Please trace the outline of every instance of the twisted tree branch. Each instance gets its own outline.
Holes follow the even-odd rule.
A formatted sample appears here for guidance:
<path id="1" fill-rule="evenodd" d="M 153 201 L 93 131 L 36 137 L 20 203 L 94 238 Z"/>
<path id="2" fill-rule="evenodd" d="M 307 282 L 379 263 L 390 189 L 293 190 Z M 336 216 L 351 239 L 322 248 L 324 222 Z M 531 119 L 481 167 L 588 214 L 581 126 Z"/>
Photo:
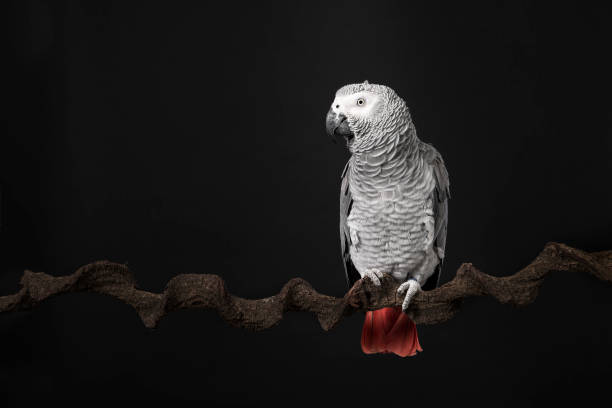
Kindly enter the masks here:
<path id="1" fill-rule="evenodd" d="M 30 309 L 49 297 L 70 292 L 96 292 L 112 296 L 130 305 L 136 310 L 146 327 L 154 328 L 161 318 L 175 310 L 193 308 L 215 309 L 221 317 L 234 326 L 256 330 L 270 328 L 279 322 L 286 311 L 307 311 L 315 313 L 324 331 L 332 329 L 346 316 L 360 310 L 373 310 L 390 306 L 401 306 L 403 298 L 395 293 L 399 285 L 392 277 L 386 276 L 382 281 L 382 288 L 377 288 L 368 280 L 359 280 L 341 299 L 317 293 L 308 282 L 300 278 L 288 280 L 278 295 L 256 300 L 245 299 L 231 295 L 228 291 L 222 278 L 211 274 L 182 274 L 171 279 L 163 293 L 152 293 L 138 289 L 134 278 L 127 266 L 107 261 L 99 261 L 81 267 L 72 275 L 60 277 L 26 271 L 21 280 L 22 288 L 18 293 L 0 297 L 0 313 Z M 501 302 L 522 306 L 533 302 L 545 277 L 552 271 L 587 272 L 604 281 L 612 281 L 612 251 L 589 253 L 558 243 L 548 243 L 534 261 L 513 275 L 505 277 L 494 277 L 481 272 L 470 263 L 462 264 L 453 280 L 434 290 L 418 293 L 413 300 L 408 312 L 417 324 L 431 324 L 443 322 L 453 317 L 458 310 L 463 299 L 475 296 L 489 295 Z"/>

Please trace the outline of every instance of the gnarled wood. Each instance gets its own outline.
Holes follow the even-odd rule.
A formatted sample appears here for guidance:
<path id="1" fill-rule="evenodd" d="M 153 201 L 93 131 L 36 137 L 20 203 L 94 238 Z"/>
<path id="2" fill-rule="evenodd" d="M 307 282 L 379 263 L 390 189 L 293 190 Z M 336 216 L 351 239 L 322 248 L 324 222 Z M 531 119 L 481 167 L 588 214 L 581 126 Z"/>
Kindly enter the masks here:
<path id="1" fill-rule="evenodd" d="M 318 293 L 309 283 L 300 278 L 293 278 L 285 284 L 279 294 L 262 299 L 252 300 L 234 296 L 229 293 L 222 278 L 211 274 L 184 274 L 176 276 L 169 281 L 163 293 L 153 293 L 137 289 L 135 279 L 126 265 L 105 261 L 99 261 L 81 267 L 69 276 L 55 277 L 42 273 L 25 271 L 21 281 L 23 287 L 18 293 L 0 297 L 0 313 L 29 309 L 52 296 L 72 292 L 95 292 L 108 295 L 127 303 L 136 310 L 146 327 L 154 328 L 161 318 L 174 310 L 192 308 L 215 309 L 230 325 L 255 330 L 262 330 L 276 325 L 287 311 L 306 311 L 315 313 L 324 331 L 332 329 L 346 316 L 360 310 L 371 310 L 391 306 L 401 306 L 403 298 L 397 295 L 396 290 L 399 285 L 393 278 L 386 276 L 382 281 L 382 287 L 376 287 L 368 280 L 359 280 L 341 299 Z M 462 300 L 470 297 L 490 295 L 500 302 L 523 306 L 534 301 L 545 276 L 554 271 L 587 272 L 604 281 L 612 281 L 612 251 L 589 253 L 558 243 L 548 243 L 534 261 L 513 275 L 505 277 L 493 277 L 478 270 L 470 263 L 462 264 L 453 280 L 434 290 L 418 293 L 413 300 L 408 312 L 417 324 L 435 324 L 451 319 L 459 309 Z"/>

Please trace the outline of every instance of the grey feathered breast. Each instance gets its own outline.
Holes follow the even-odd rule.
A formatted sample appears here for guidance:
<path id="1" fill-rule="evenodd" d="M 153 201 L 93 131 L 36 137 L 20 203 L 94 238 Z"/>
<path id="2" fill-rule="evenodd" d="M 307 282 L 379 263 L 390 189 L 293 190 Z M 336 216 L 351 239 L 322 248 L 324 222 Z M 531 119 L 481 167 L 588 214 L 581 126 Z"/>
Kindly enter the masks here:
<path id="1" fill-rule="evenodd" d="M 435 271 L 422 288 L 424 290 L 429 290 L 438 286 L 440 278 L 444 254 L 447 230 L 448 212 L 448 199 L 450 198 L 449 179 L 442 157 L 434 147 L 424 142 L 419 142 L 419 153 L 431 168 L 435 181 L 435 186 L 430 197 L 432 201 L 435 223 L 434 241 L 433 242 L 434 248 L 438 248 L 440 261 Z M 347 283 L 350 288 L 361 276 L 354 265 L 350 255 L 351 236 L 347 221 L 353 205 L 353 199 L 350 191 L 348 174 L 351 161 L 349 160 L 345 167 L 341 177 L 340 202 L 340 230 L 341 254 L 343 258 Z"/>

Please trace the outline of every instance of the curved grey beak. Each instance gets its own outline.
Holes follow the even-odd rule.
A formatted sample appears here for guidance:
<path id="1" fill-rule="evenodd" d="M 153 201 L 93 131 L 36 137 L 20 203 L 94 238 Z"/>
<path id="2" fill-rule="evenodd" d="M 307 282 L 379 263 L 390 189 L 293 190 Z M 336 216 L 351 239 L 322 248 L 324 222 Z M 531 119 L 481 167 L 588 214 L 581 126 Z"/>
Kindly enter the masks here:
<path id="1" fill-rule="evenodd" d="M 347 143 L 348 143 L 353 139 L 354 135 L 349 126 L 346 116 L 342 114 L 337 115 L 331 108 L 326 117 L 326 128 L 328 135 L 330 135 L 335 142 L 335 138 L 340 137 L 344 137 Z"/>

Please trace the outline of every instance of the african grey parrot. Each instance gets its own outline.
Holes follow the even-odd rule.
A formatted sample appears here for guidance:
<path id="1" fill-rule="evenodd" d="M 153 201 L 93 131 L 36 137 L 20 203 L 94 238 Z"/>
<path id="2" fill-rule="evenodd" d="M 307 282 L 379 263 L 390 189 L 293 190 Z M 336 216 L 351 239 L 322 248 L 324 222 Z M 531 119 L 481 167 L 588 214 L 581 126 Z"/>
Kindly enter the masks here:
<path id="1" fill-rule="evenodd" d="M 419 139 L 406 104 L 390 87 L 365 83 L 346 85 L 338 90 L 326 119 L 327 132 L 333 137 L 344 136 L 351 156 L 341 176 L 340 211 L 340 237 L 347 281 L 350 288 L 359 279 L 367 277 L 376 285 L 380 285 L 380 279 L 386 273 L 402 282 L 398 289 L 399 294 L 406 293 L 402 308 L 405 312 L 413 296 L 419 291 L 435 288 L 438 284 L 445 251 L 449 190 L 448 174 L 441 156 L 435 148 Z M 398 308 L 386 308 L 367 313 L 362 334 L 362 348 L 365 353 L 390 352 L 403 356 L 412 355 L 421 350 L 414 322 Z"/>

